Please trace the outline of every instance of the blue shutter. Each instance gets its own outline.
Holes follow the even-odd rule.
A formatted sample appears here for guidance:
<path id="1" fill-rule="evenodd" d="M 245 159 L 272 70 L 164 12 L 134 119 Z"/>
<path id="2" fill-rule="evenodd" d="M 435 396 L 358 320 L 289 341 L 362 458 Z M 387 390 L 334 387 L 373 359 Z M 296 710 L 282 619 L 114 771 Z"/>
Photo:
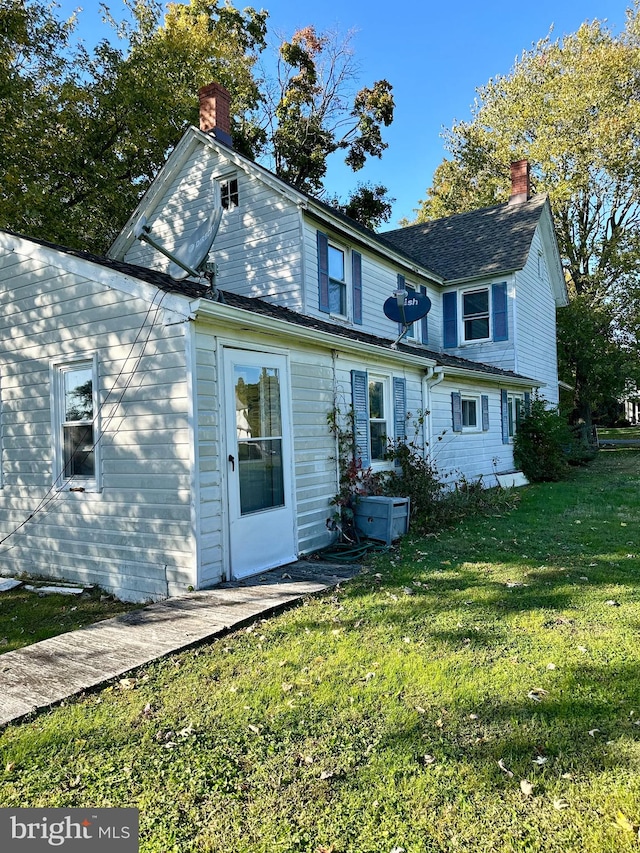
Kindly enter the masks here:
<path id="1" fill-rule="evenodd" d="M 453 432 L 462 432 L 462 400 L 460 392 L 452 392 L 451 395 L 452 406 L 453 428 Z"/>
<path id="2" fill-rule="evenodd" d="M 393 382 L 394 434 L 396 441 L 406 441 L 406 379 L 394 376 Z M 399 460 L 396 459 L 395 466 L 399 466 Z"/>
<path id="3" fill-rule="evenodd" d="M 352 250 L 352 290 L 353 312 L 353 323 L 361 325 L 363 321 L 362 314 L 362 261 L 361 254 Z"/>
<path id="4" fill-rule="evenodd" d="M 330 312 L 329 303 L 329 266 L 328 253 L 329 243 L 327 235 L 318 230 L 317 237 L 318 271 L 319 293 L 319 310 L 326 313 Z"/>
<path id="5" fill-rule="evenodd" d="M 443 312 L 443 346 L 446 348 L 452 348 L 457 347 L 458 343 L 457 332 L 457 292 L 450 292 L 444 293 L 442 298 Z"/>
<path id="6" fill-rule="evenodd" d="M 405 276 L 401 274 L 397 274 L 397 290 L 406 290 L 406 283 Z M 400 321 L 398 324 L 398 334 L 402 333 L 404 329 L 404 325 Z"/>
<path id="7" fill-rule="evenodd" d="M 501 409 L 502 431 L 502 440 L 503 444 L 509 444 L 509 422 L 508 399 L 508 395 L 506 390 L 501 390 Z"/>
<path id="8" fill-rule="evenodd" d="M 429 341 L 428 324 L 428 314 L 424 314 L 426 315 L 421 319 L 421 342 L 426 345 Z M 425 285 L 420 286 L 420 291 L 422 295 L 427 296 L 427 289 Z"/>
<path id="9" fill-rule="evenodd" d="M 368 379 L 367 371 L 351 370 L 352 390 L 352 402 L 354 419 L 353 423 L 354 433 L 354 446 L 355 456 L 361 460 L 363 468 L 368 468 L 370 464 L 369 433 Z"/>
<path id="10" fill-rule="evenodd" d="M 524 394 L 524 411 L 525 417 L 531 415 L 531 393 L 527 391 Z"/>
<path id="11" fill-rule="evenodd" d="M 504 341 L 508 340 L 508 320 L 507 297 L 507 287 L 506 283 L 492 284 L 492 304 L 493 326 L 493 341 Z"/>
<path id="12" fill-rule="evenodd" d="M 482 426 L 482 431 L 489 431 L 489 399 L 488 395 L 481 395 Z"/>

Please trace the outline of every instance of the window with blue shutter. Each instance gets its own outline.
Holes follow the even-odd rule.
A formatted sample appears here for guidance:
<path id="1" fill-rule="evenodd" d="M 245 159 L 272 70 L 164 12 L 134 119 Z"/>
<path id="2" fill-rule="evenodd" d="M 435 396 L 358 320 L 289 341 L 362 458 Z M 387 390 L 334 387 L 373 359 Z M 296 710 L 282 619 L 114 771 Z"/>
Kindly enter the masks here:
<path id="1" fill-rule="evenodd" d="M 507 287 L 506 283 L 492 284 L 492 304 L 493 338 L 494 341 L 504 341 L 508 340 L 508 314 Z"/>
<path id="2" fill-rule="evenodd" d="M 361 325 L 363 321 L 362 314 L 362 258 L 360 253 L 352 250 L 352 290 L 353 312 L 353 323 Z"/>
<path id="3" fill-rule="evenodd" d="M 457 328 L 457 292 L 450 292 L 444 293 L 442 298 L 443 312 L 443 346 L 446 348 L 452 348 L 457 347 L 458 343 Z"/>
<path id="4" fill-rule="evenodd" d="M 524 412 L 525 418 L 531 414 L 531 393 L 527 391 L 524 394 Z"/>
<path id="5" fill-rule="evenodd" d="M 361 461 L 363 468 L 368 468 L 370 464 L 369 432 L 368 376 L 366 371 L 351 370 L 352 394 L 354 441 L 355 454 Z"/>
<path id="6" fill-rule="evenodd" d="M 424 314 L 426 315 L 421 319 L 420 323 L 421 327 L 421 342 L 426 345 L 429 341 L 428 322 L 428 314 Z M 420 288 L 420 292 L 423 296 L 427 297 L 427 288 L 423 284 Z"/>
<path id="7" fill-rule="evenodd" d="M 326 313 L 330 312 L 329 299 L 329 243 L 327 235 L 318 230 L 317 237 L 318 271 L 319 293 L 319 310 Z"/>
<path id="8" fill-rule="evenodd" d="M 506 390 L 501 390 L 501 409 L 502 431 L 502 440 L 503 444 L 508 444 L 510 439 L 509 434 L 509 405 L 508 394 Z"/>
<path id="9" fill-rule="evenodd" d="M 453 432 L 462 432 L 462 395 L 458 392 L 451 392 Z"/>
<path id="10" fill-rule="evenodd" d="M 489 431 L 489 399 L 488 395 L 481 395 L 481 402 L 482 424 L 482 431 Z"/>

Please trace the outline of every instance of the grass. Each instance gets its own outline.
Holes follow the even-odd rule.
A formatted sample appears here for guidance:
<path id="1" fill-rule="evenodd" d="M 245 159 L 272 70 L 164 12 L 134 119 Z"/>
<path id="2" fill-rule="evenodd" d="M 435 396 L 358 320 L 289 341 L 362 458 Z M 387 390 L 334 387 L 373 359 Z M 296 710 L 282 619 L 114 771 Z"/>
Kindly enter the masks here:
<path id="1" fill-rule="evenodd" d="M 97 588 L 86 590 L 79 596 L 59 594 L 40 595 L 20 587 L 0 594 L 0 653 L 10 651 L 92 623 L 131 609 L 135 605 L 125 604 L 105 595 Z M 30 582 L 35 585 L 43 585 L 38 582 Z"/>
<path id="2" fill-rule="evenodd" d="M 598 436 L 600 440 L 613 439 L 627 439 L 640 440 L 640 427 L 607 428 L 603 427 L 598 427 L 597 430 Z"/>
<path id="3" fill-rule="evenodd" d="M 591 468 L 574 471 L 569 482 L 526 487 L 516 510 L 501 517 L 471 519 L 434 537 L 403 539 L 400 549 L 376 559 L 365 574 L 338 590 L 216 642 L 142 668 L 130 678 L 7 729 L 0 740 L 0 806 L 134 806 L 140 809 L 142 853 L 303 853 L 449 853 L 455 851 L 539 851 L 543 853 L 637 851 L 640 816 L 640 524 L 640 454 L 631 450 L 602 451 Z"/>

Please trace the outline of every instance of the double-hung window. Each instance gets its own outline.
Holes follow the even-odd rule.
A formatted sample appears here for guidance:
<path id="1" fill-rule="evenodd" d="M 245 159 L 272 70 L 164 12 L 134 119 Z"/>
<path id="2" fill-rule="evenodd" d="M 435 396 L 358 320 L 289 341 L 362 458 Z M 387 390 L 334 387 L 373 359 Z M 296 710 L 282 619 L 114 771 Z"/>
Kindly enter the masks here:
<path id="1" fill-rule="evenodd" d="M 523 414 L 524 406 L 524 396 L 508 393 L 507 398 L 508 424 L 508 432 L 509 438 L 513 438 L 516 433 Z"/>
<path id="2" fill-rule="evenodd" d="M 220 181 L 220 202 L 223 209 L 227 211 L 230 211 L 238 207 L 239 203 L 239 195 L 238 182 L 237 178 L 230 178 L 225 180 Z"/>
<path id="3" fill-rule="evenodd" d="M 54 441 L 54 480 L 57 488 L 96 490 L 98 486 L 98 472 L 97 363 L 93 358 L 54 364 L 52 368 L 52 422 Z"/>
<path id="4" fill-rule="evenodd" d="M 330 313 L 342 316 L 346 316 L 347 312 L 347 287 L 346 274 L 345 251 L 329 243 L 328 252 L 329 276 L 329 309 Z"/>
<path id="5" fill-rule="evenodd" d="M 465 341 L 487 340 L 490 336 L 489 289 L 484 288 L 462 293 L 462 304 L 464 336 Z"/>
<path id="6" fill-rule="evenodd" d="M 462 408 L 462 426 L 463 430 L 478 430 L 478 400 L 474 397 L 468 397 L 462 396 L 461 404 Z"/>
<path id="7" fill-rule="evenodd" d="M 368 390 L 369 394 L 369 421 L 371 462 L 383 462 L 387 449 L 387 439 L 389 432 L 387 420 L 389 407 L 388 400 L 388 380 L 382 378 L 370 377 Z"/>

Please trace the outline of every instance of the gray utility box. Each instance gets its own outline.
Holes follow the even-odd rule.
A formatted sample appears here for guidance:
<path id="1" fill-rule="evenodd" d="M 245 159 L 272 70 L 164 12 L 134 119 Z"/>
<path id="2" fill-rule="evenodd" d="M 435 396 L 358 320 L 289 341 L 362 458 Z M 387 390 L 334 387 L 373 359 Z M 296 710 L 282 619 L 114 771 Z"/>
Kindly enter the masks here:
<path id="1" fill-rule="evenodd" d="M 410 498 L 373 496 L 371 497 L 360 497 L 357 501 L 354 511 L 355 526 L 359 533 L 366 538 L 383 541 L 388 547 L 395 540 L 408 532 L 409 522 Z"/>

